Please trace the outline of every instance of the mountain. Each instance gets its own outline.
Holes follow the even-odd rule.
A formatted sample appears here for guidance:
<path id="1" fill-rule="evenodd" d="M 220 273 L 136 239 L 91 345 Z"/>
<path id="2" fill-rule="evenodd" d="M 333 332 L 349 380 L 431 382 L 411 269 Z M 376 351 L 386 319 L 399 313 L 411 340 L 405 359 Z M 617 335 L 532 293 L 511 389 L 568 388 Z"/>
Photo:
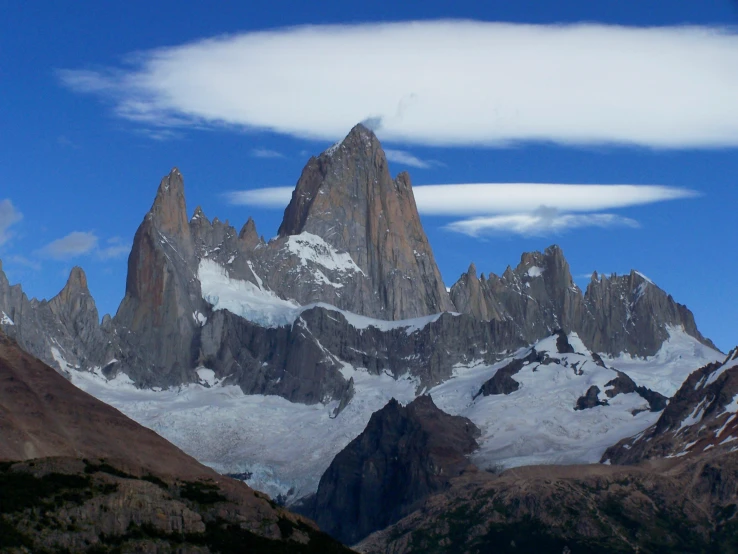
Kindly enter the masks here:
<path id="1" fill-rule="evenodd" d="M 587 347 L 593 351 L 613 356 L 624 354 L 641 357 L 654 356 L 669 337 L 669 328 L 679 328 L 711 348 L 716 347 L 698 331 L 692 313 L 638 271 L 631 271 L 629 275 L 601 277 L 594 273 L 585 293 L 574 283 L 569 267 L 560 248 L 554 245 L 543 252 L 524 253 L 518 266 L 514 269 L 508 267 L 501 277 L 492 274 L 478 278 L 475 264 L 450 288 L 451 298 L 458 310 L 484 320 L 512 321 L 528 344 L 540 339 L 557 329 L 576 332 Z"/>
<path id="2" fill-rule="evenodd" d="M 57 551 L 96 552 L 142 551 L 153 552 L 236 552 L 249 545 L 254 552 L 349 552 L 345 548 L 318 531 L 311 522 L 285 511 L 241 482 L 218 475 L 157 435 L 75 387 L 51 368 L 21 350 L 15 341 L 0 332 L 0 521 L 0 550 L 27 552 Z"/>
<path id="3" fill-rule="evenodd" d="M 632 464 L 655 458 L 679 458 L 709 451 L 722 451 L 733 452 L 738 449 L 738 424 L 736 417 L 738 410 L 738 347 L 721 362 L 708 364 L 692 373 L 673 397 L 655 424 L 634 436 L 623 440 L 605 452 L 602 459 L 608 463 L 623 464 Z"/>
<path id="4" fill-rule="evenodd" d="M 286 237 L 308 233 L 322 238 L 339 251 L 348 253 L 366 279 L 354 279 L 360 285 L 353 291 L 345 291 L 352 296 L 351 304 L 335 304 L 339 307 L 364 315 L 393 320 L 404 319 L 453 310 L 429 243 L 421 224 L 408 174 L 402 173 L 392 180 L 385 153 L 373 132 L 360 123 L 340 142 L 317 158 L 311 158 L 300 177 L 279 229 L 279 237 Z"/>
<path id="5" fill-rule="evenodd" d="M 602 458 L 605 464 L 580 466 L 531 466 L 504 471 L 476 472 L 470 469 L 450 482 L 448 489 L 426 499 L 414 513 L 363 540 L 355 548 L 364 553 L 457 552 L 479 552 L 491 549 L 502 552 L 534 551 L 539 552 L 735 552 L 738 547 L 738 448 L 735 441 L 738 437 L 738 348 L 720 362 L 711 363 L 691 373 L 665 407 L 654 405 L 648 394 L 637 391 L 622 372 L 610 385 L 621 393 L 638 392 L 654 407 L 664 410 L 653 425 L 607 449 Z M 597 390 L 585 396 L 578 409 L 600 409 L 605 405 Z M 618 398 L 607 391 L 608 400 Z"/>
<path id="6" fill-rule="evenodd" d="M 28 299 L 20 285 L 10 285 L 0 262 L 0 331 L 15 339 L 22 348 L 64 372 L 74 369 L 85 369 L 95 366 L 104 366 L 112 357 L 114 350 L 107 332 L 110 318 L 106 318 L 106 325 L 101 326 L 97 309 L 87 285 L 86 275 L 80 267 L 74 267 L 64 288 L 51 300 Z"/>
<path id="7" fill-rule="evenodd" d="M 673 335 L 654 358 L 646 360 L 626 358 L 603 358 L 587 349 L 575 334 L 554 334 L 530 346 L 517 347 L 485 362 L 484 355 L 461 358 L 474 343 L 471 353 L 482 354 L 480 337 L 465 334 L 486 325 L 470 316 L 445 314 L 434 321 L 416 322 L 416 327 L 377 328 L 378 320 L 370 320 L 363 329 L 352 330 L 340 312 L 321 309 L 304 311 L 292 332 L 313 342 L 315 329 L 330 322 L 332 330 L 316 339 L 326 350 L 321 354 L 351 386 L 350 395 L 323 403 L 297 403 L 273 394 L 246 393 L 236 382 L 205 368 L 199 369 L 200 383 L 159 391 L 139 389 L 123 373 L 109 380 L 99 373 L 73 372 L 73 382 L 176 444 L 201 461 L 221 472 L 249 474 L 247 483 L 275 497 L 282 496 L 289 505 L 317 491 L 321 478 L 338 453 L 364 431 L 373 414 L 394 398 L 404 407 L 421 394 L 430 394 L 436 406 L 450 415 L 466 417 L 480 429 L 479 448 L 471 454 L 471 462 L 483 469 L 538 464 L 597 463 L 608 447 L 651 426 L 658 420 L 664 397 L 671 397 L 694 368 L 723 356 L 684 333 L 672 330 Z M 449 355 L 460 356 L 437 384 L 423 385 L 429 374 L 423 364 L 439 355 L 448 344 Z M 241 318 L 221 310 L 211 318 L 226 317 L 242 322 Z M 502 374 L 511 387 L 492 387 Z M 386 355 L 372 349 L 389 339 Z M 267 353 L 275 344 L 256 340 Z"/>
<path id="8" fill-rule="evenodd" d="M 479 435 L 479 430 L 469 419 L 449 415 L 438 409 L 429 396 L 419 396 L 405 407 L 393 399 L 380 410 L 373 414 L 365 430 L 337 455 L 321 478 L 316 494 L 305 506 L 304 513 L 318 522 L 322 529 L 347 544 L 354 544 L 373 531 L 381 529 L 415 510 L 426 497 L 447 487 L 452 478 L 459 475 L 470 465 L 466 456 L 478 447 L 474 437 Z"/>
<path id="9" fill-rule="evenodd" d="M 226 221 L 208 217 L 200 207 L 188 212 L 184 178 L 176 168 L 161 180 L 154 201 L 136 232 L 129 260 L 125 295 L 116 314 L 100 322 L 83 273 L 75 268 L 65 288 L 51 301 L 30 300 L 0 272 L 0 328 L 15 337 L 23 348 L 64 373 L 74 384 L 109 403 L 221 472 L 249 475 L 248 483 L 292 503 L 317 491 L 320 479 L 336 455 L 363 431 L 373 415 L 395 397 L 403 406 L 428 393 L 442 411 L 471 420 L 482 432 L 471 461 L 483 468 L 541 463 L 587 463 L 599 460 L 606 448 L 655 424 L 665 403 L 694 369 L 722 357 L 698 331 L 690 312 L 637 272 L 622 277 L 594 278 L 584 294 L 573 282 L 564 254 L 559 247 L 523 254 L 520 264 L 499 276 L 478 277 L 475 265 L 446 293 L 416 210 L 409 178 L 403 173 L 392 180 L 382 147 L 372 132 L 358 125 L 338 144 L 309 161 L 298 182 L 277 237 L 265 242 L 251 217 L 239 230 Z"/>

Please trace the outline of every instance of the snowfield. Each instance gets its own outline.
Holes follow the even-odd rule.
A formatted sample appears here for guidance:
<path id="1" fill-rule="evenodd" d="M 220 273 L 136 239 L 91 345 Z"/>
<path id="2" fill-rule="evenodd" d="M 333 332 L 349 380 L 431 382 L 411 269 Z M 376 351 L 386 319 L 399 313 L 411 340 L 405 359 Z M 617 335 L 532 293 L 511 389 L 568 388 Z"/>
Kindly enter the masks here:
<path id="1" fill-rule="evenodd" d="M 418 318 L 391 321 L 370 318 L 349 312 L 324 303 L 316 303 L 305 305 L 299 305 L 293 300 L 285 300 L 280 298 L 273 292 L 249 282 L 231 278 L 224 267 L 209 259 L 202 259 L 199 265 L 198 273 L 203 299 L 211 305 L 214 310 L 225 310 L 265 327 L 275 327 L 292 325 L 304 311 L 317 307 L 321 307 L 342 314 L 355 329 L 365 329 L 371 326 L 384 331 L 402 328 L 409 334 L 437 320 L 441 315 L 440 313 Z"/>
<path id="2" fill-rule="evenodd" d="M 614 367 L 630 376 L 636 383 L 671 397 L 690 373 L 710 362 L 724 359 L 724 355 L 705 346 L 679 328 L 669 328 L 670 338 L 656 355 L 648 359 L 625 357 L 604 360 L 608 368 L 600 367 L 575 333 L 568 336 L 575 353 L 557 354 L 556 336 L 539 341 L 533 348 L 556 359 L 558 363 L 529 363 L 512 377 L 521 387 L 508 395 L 478 396 L 480 387 L 513 359 L 526 357 L 531 348 L 523 348 L 512 357 L 491 366 L 479 362 L 454 368 L 453 377 L 427 392 L 444 412 L 468 417 L 481 429 L 480 448 L 471 458 L 479 467 L 587 463 L 598 462 L 606 448 L 653 425 L 660 414 L 648 411 L 649 404 L 635 392 L 606 398 L 607 383 L 617 377 Z M 97 368 L 94 372 L 71 371 L 71 380 L 77 386 L 153 430 L 205 464 L 223 473 L 250 473 L 249 485 L 272 496 L 282 494 L 291 502 L 315 491 L 321 476 L 337 453 L 363 431 L 372 414 L 393 398 L 406 405 L 418 395 L 419 381 L 408 374 L 398 379 L 386 374 L 377 375 L 344 362 L 342 374 L 354 379 L 355 396 L 344 410 L 332 417 L 338 402 L 312 405 L 296 404 L 278 396 L 246 395 L 237 387 L 219 382 L 210 368 L 197 368 L 199 384 L 159 391 L 138 389 L 125 374 L 108 381 Z M 402 328 L 409 334 L 436 320 L 441 314 L 404 321 L 375 320 L 322 304 L 303 306 L 267 291 L 257 276 L 258 285 L 230 278 L 226 269 L 211 260 L 201 260 L 198 274 L 204 299 L 216 310 L 225 310 L 265 326 L 292 325 L 303 311 L 318 305 L 342 314 L 356 329 L 373 326 L 383 330 Z M 292 246 L 306 259 L 340 271 L 356 271 L 348 261 L 309 238 Z M 577 411 L 574 406 L 592 385 L 600 389 L 599 399 L 608 404 Z M 192 316 L 203 324 L 207 319 L 197 312 Z M 69 365 L 61 358 L 61 368 Z"/>
<path id="3" fill-rule="evenodd" d="M 249 485 L 272 496 L 285 495 L 290 502 L 316 491 L 320 478 L 336 454 L 363 431 L 373 412 L 382 408 L 393 397 L 405 405 L 416 397 L 419 381 L 408 375 L 396 380 L 388 375 L 370 375 L 366 370 L 345 364 L 344 374 L 355 379 L 355 397 L 335 419 L 330 416 L 338 403 L 309 405 L 297 404 L 276 396 L 246 395 L 236 386 L 225 386 L 217 381 L 211 369 L 199 368 L 200 384 L 162 391 L 138 390 L 125 374 L 109 381 L 100 373 L 72 372 L 72 381 L 79 387 L 116 408 L 143 425 L 149 427 L 203 463 L 223 473 L 251 473 Z M 474 398 L 482 384 L 513 358 L 494 365 L 472 364 L 455 368 L 454 377 L 429 391 L 436 404 L 449 413 L 469 417 L 482 431 L 479 450 L 471 456 L 479 467 L 543 464 L 597 463 L 606 448 L 623 438 L 637 434 L 655 422 L 660 414 L 647 411 L 648 404 L 635 393 L 618 395 L 605 405 L 575 412 L 576 401 L 594 384 L 601 389 L 600 400 L 605 400 L 606 383 L 616 377 L 615 371 L 597 366 L 575 333 L 568 337 L 577 354 L 556 354 L 555 337 L 542 340 L 534 347 L 562 360 L 562 364 L 529 364 L 513 377 L 522 386 L 511 394 Z M 672 337 L 652 360 L 610 360 L 605 363 L 628 373 L 638 384 L 657 384 L 661 391 L 676 390 L 689 373 L 708 362 L 724 356 L 703 346 L 680 330 L 671 329 Z M 514 357 L 523 358 L 530 349 L 521 349 Z"/>

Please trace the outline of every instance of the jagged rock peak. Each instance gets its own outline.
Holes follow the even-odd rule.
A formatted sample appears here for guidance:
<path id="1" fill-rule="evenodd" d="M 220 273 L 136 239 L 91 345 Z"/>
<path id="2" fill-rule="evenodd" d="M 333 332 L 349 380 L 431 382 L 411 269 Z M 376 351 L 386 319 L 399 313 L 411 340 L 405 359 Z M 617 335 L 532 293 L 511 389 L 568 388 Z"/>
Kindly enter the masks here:
<path id="1" fill-rule="evenodd" d="M 374 132 L 360 122 L 359 124 L 355 125 L 344 139 L 326 150 L 320 155 L 329 157 L 346 153 L 361 152 L 371 151 L 375 147 L 379 147 L 380 144 Z"/>
<path id="2" fill-rule="evenodd" d="M 385 154 L 374 133 L 361 124 L 354 127 L 343 141 L 317 158 L 310 158 L 298 181 L 278 232 L 280 238 L 305 233 L 317 235 L 339 252 L 348 254 L 368 280 L 360 282 L 352 310 L 365 315 L 387 319 L 405 319 L 453 309 L 419 217 L 409 176 L 405 173 L 392 180 Z"/>
<path id="3" fill-rule="evenodd" d="M 469 267 L 466 274 L 469 277 L 477 278 L 477 270 L 476 266 L 474 262 L 472 262 Z"/>
<path id="4" fill-rule="evenodd" d="M 383 528 L 414 511 L 425 498 L 448 487 L 450 480 L 464 472 L 470 465 L 467 456 L 478 447 L 476 439 L 480 434 L 479 429 L 467 418 L 449 415 L 436 407 L 430 396 L 420 396 L 404 407 L 394 399 L 372 415 L 364 431 L 338 454 L 321 478 L 317 493 L 308 511 L 322 529 L 348 544 L 353 544 L 375 530 Z"/>
<path id="5" fill-rule="evenodd" d="M 196 208 L 190 221 L 193 222 L 206 222 L 207 224 L 211 224 L 209 220 L 199 204 Z"/>
<path id="6" fill-rule="evenodd" d="M 255 221 L 250 216 L 247 221 L 243 226 L 238 235 L 239 239 L 245 246 L 250 247 L 254 247 L 261 242 L 261 240 L 257 232 Z"/>
<path id="7" fill-rule="evenodd" d="M 86 274 L 82 268 L 78 266 L 74 266 L 71 271 L 65 287 L 67 289 L 78 292 L 89 292 Z"/>
<path id="8" fill-rule="evenodd" d="M 167 236 L 189 237 L 189 229 L 184 190 L 184 183 L 183 176 L 175 166 L 161 181 L 152 207 L 147 217 L 151 219 L 156 227 Z"/>

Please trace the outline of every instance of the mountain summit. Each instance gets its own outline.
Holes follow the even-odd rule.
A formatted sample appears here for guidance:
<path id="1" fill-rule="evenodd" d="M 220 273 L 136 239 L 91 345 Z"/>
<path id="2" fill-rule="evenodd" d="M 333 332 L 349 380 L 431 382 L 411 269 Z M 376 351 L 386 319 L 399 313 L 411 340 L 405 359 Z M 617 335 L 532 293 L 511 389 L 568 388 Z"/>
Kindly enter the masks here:
<path id="1" fill-rule="evenodd" d="M 453 309 L 418 214 L 409 175 L 405 171 L 392 180 L 385 154 L 379 141 L 373 132 L 360 123 L 352 129 L 345 139 L 318 156 L 310 159 L 297 183 L 279 230 L 279 237 L 309 233 L 320 237 L 340 252 L 348 253 L 369 281 L 356 294 L 356 312 L 385 319 L 406 319 Z"/>

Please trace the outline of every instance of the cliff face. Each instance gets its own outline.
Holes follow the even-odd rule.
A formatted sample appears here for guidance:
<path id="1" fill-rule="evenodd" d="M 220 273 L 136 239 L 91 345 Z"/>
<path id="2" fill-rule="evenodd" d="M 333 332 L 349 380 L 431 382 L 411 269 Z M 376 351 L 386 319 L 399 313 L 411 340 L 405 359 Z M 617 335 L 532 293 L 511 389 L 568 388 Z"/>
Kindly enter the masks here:
<path id="1" fill-rule="evenodd" d="M 10 286 L 0 263 L 0 331 L 16 340 L 21 347 L 62 372 L 67 372 L 74 369 L 105 365 L 112 357 L 115 350 L 113 344 L 114 338 L 108 334 L 109 328 L 100 325 L 97 308 L 87 286 L 87 277 L 80 267 L 73 268 L 66 284 L 59 294 L 48 301 L 28 298 L 19 284 Z"/>
<path id="2" fill-rule="evenodd" d="M 714 344 L 703 336 L 697 329 L 692 312 L 685 306 L 676 302 L 672 297 L 639 272 L 631 271 L 628 275 L 607 277 L 594 274 L 587 288 L 584 298 L 587 313 L 583 317 L 580 336 L 593 350 L 610 354 L 628 353 L 639 356 L 649 356 L 655 354 L 663 342 L 669 338 L 668 328 L 680 328 L 706 345 L 715 348 Z"/>
<path id="3" fill-rule="evenodd" d="M 576 331 L 590 350 L 615 355 L 649 356 L 656 353 L 675 327 L 712 346 L 697 330 L 692 313 L 635 271 L 625 277 L 594 278 L 584 295 L 574 283 L 562 250 L 554 245 L 543 252 L 525 253 L 516 269 L 509 268 L 501 275 L 478 276 L 474 263 L 447 294 L 421 223 L 407 173 L 392 179 L 382 146 L 371 131 L 359 124 L 341 142 L 307 163 L 287 208 L 277 237 L 265 243 L 251 217 L 240 230 L 216 218 L 209 220 L 199 206 L 188 220 L 183 177 L 176 168 L 162 179 L 154 201 L 136 233 L 129 258 L 125 295 L 115 316 L 97 324 L 97 312 L 82 271 L 76 267 L 61 294 L 49 302 L 27 299 L 18 285 L 11 287 L 0 270 L 0 326 L 26 349 L 61 370 L 101 368 L 107 377 L 123 371 L 140 387 L 167 387 L 198 381 L 196 368 L 205 363 L 221 377 L 229 376 L 247 392 L 268 391 L 299 402 L 320 402 L 347 398 L 352 387 L 340 374 L 341 360 L 369 368 L 419 376 L 424 386 L 436 384 L 451 375 L 453 364 L 477 359 L 490 363 L 502 358 L 505 350 L 534 343 L 557 330 Z M 398 332 L 391 324 L 359 322 L 353 315 L 327 316 L 331 309 L 313 304 L 327 304 L 351 313 L 391 322 L 457 310 L 469 316 L 431 318 L 415 333 Z M 277 331 L 269 313 L 261 319 L 259 309 L 272 310 L 274 306 L 326 310 L 322 317 L 302 318 L 299 327 Z M 220 290 L 203 293 L 204 269 L 215 270 Z M 224 317 L 217 296 L 227 294 L 234 317 Z M 282 326 L 298 322 L 298 311 L 278 320 Z M 280 349 L 278 355 L 257 345 L 257 337 Z"/>
<path id="4" fill-rule="evenodd" d="M 584 295 L 573 281 L 568 264 L 560 248 L 552 245 L 542 253 L 536 252 L 523 254 L 519 265 L 514 269 L 508 267 L 501 277 L 492 274 L 478 279 L 474 265 L 451 287 L 451 298 L 458 310 L 482 319 L 510 320 L 530 344 L 557 329 L 576 332 L 590 350 L 615 356 L 622 354 L 645 357 L 654 355 L 669 337 L 669 328 L 680 328 L 703 343 L 714 348 L 713 344 L 698 332 L 692 313 L 636 270 L 625 276 L 599 277 L 595 273 Z"/>
<path id="5" fill-rule="evenodd" d="M 457 416 L 450 416 L 437 408 L 429 396 L 420 396 L 406 407 L 393 400 L 373 415 L 364 431 L 337 455 L 321 479 L 318 490 L 308 509 L 309 514 L 324 530 L 348 544 L 353 544 L 373 531 L 383 528 L 411 512 L 428 496 L 445 488 L 453 477 L 457 476 L 470 466 L 466 456 L 478 447 L 474 437 L 479 436 L 479 430 L 469 419 Z"/>
<path id="6" fill-rule="evenodd" d="M 384 319 L 405 319 L 453 309 L 445 289 L 430 246 L 421 224 L 408 173 L 401 173 L 394 181 L 390 175 L 386 157 L 376 136 L 363 125 L 357 125 L 343 141 L 316 158 L 311 158 L 298 182 L 279 230 L 280 237 L 309 233 L 320 237 L 340 252 L 347 252 L 365 277 L 354 293 L 355 312 Z"/>
<path id="7" fill-rule="evenodd" d="M 183 177 L 175 167 L 161 182 L 153 206 L 136 232 L 129 258 L 125 296 L 113 321 L 121 342 L 120 361 L 134 380 L 143 383 L 156 383 L 164 378 L 170 382 L 188 382 L 194 380 L 194 361 L 196 357 L 196 346 L 193 341 L 198 324 L 193 315 L 203 309 L 203 302 L 197 277 L 197 262 L 185 206 Z"/>

